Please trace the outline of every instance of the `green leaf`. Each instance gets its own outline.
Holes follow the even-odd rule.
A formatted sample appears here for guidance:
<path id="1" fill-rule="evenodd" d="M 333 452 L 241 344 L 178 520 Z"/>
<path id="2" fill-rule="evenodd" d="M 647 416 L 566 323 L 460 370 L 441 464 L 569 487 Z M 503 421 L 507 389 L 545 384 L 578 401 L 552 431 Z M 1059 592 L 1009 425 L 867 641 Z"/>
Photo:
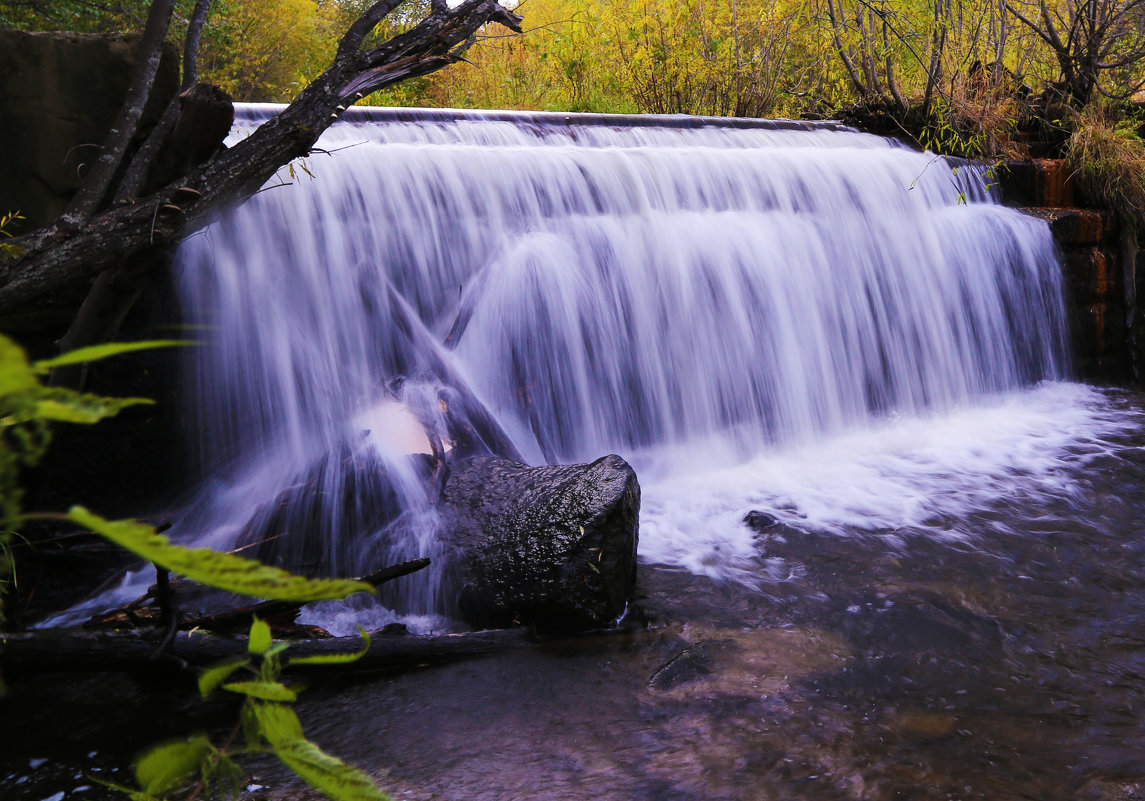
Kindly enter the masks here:
<path id="1" fill-rule="evenodd" d="M 365 629 L 359 626 L 359 631 L 364 641 L 363 647 L 358 652 L 317 655 L 294 658 L 290 658 L 289 665 L 324 665 L 345 664 L 353 662 L 359 659 L 367 653 L 371 644 L 370 638 Z"/>
<path id="2" fill-rule="evenodd" d="M 224 753 L 220 753 L 212 771 L 212 784 L 220 782 L 225 784 L 224 797 L 233 798 L 238 798 L 247 774 L 240 766 Z"/>
<path id="3" fill-rule="evenodd" d="M 203 761 L 212 752 L 213 747 L 205 735 L 199 735 L 185 741 L 169 743 L 152 748 L 138 762 L 135 769 L 137 782 L 147 795 L 163 795 L 183 784 L 189 775 L 199 770 Z"/>
<path id="4" fill-rule="evenodd" d="M 274 657 L 289 649 L 291 643 L 285 642 L 279 642 L 272 645 L 263 655 L 264 659 L 268 660 L 272 657 Z"/>
<path id="5" fill-rule="evenodd" d="M 101 535 L 141 557 L 192 580 L 217 588 L 253 597 L 304 602 L 342 599 L 356 592 L 373 592 L 374 588 L 368 583 L 346 579 L 309 579 L 244 558 L 203 548 L 192 549 L 172 544 L 152 527 L 133 520 L 108 521 L 79 506 L 73 506 L 67 515 L 69 519 Z"/>
<path id="6" fill-rule="evenodd" d="M 323 752 L 318 746 L 304 738 L 300 722 L 293 710 L 280 704 L 256 703 L 253 710 L 263 735 L 281 761 L 311 786 L 336 801 L 391 801 L 388 795 L 379 790 L 364 773 Z"/>
<path id="7" fill-rule="evenodd" d="M 390 801 L 390 797 L 381 791 L 365 773 L 322 751 L 316 744 L 304 739 L 297 739 L 273 743 L 275 753 L 278 758 L 309 785 L 335 801 Z"/>
<path id="8" fill-rule="evenodd" d="M 278 682 L 256 681 L 225 683 L 223 689 L 263 700 L 289 703 L 297 700 L 297 694 L 284 685 Z"/>
<path id="9" fill-rule="evenodd" d="M 254 616 L 249 634 L 248 647 L 248 652 L 253 655 L 260 655 L 265 653 L 270 647 L 272 643 L 272 637 L 270 627 L 266 622 Z"/>
<path id="10" fill-rule="evenodd" d="M 257 714 L 257 703 L 244 702 L 240 712 L 240 720 L 246 744 L 246 751 L 253 753 L 263 751 L 263 738 L 261 734 L 261 723 Z"/>
<path id="11" fill-rule="evenodd" d="M 51 397 L 37 399 L 33 415 L 40 419 L 52 421 L 91 424 L 116 415 L 125 408 L 137 405 L 152 405 L 154 401 L 143 398 L 111 398 L 88 394 L 83 394 L 60 388 L 50 388 Z"/>
<path id="12" fill-rule="evenodd" d="M 24 352 L 16 343 L 0 334 L 0 396 L 8 395 L 37 387 L 38 383 Z"/>
<path id="13" fill-rule="evenodd" d="M 277 703 L 258 703 L 253 706 L 252 713 L 262 736 L 273 745 L 280 742 L 304 739 L 301 724 L 295 712 L 290 708 Z"/>
<path id="14" fill-rule="evenodd" d="M 79 348 L 51 359 L 36 361 L 31 366 L 36 373 L 43 374 L 56 367 L 85 363 L 136 351 L 166 347 L 196 345 L 196 342 L 189 340 L 153 340 L 122 343 L 109 343 L 101 345 Z"/>
<path id="15" fill-rule="evenodd" d="M 199 676 L 198 685 L 201 695 L 205 698 L 236 671 L 241 668 L 250 664 L 250 660 L 240 657 L 233 657 L 204 670 Z"/>

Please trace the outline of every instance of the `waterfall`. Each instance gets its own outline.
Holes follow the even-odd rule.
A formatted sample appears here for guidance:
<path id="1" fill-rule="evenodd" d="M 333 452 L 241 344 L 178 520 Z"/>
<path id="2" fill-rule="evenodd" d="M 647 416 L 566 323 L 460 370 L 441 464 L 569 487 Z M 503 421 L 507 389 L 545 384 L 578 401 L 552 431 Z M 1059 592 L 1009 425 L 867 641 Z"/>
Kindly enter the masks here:
<path id="1" fill-rule="evenodd" d="M 285 169 L 259 194 L 180 247 L 180 290 L 187 319 L 202 342 L 188 367 L 189 408 L 203 482 L 179 535 L 219 547 L 292 528 L 322 532 L 273 549 L 274 558 L 344 574 L 438 551 L 426 453 L 445 448 L 516 453 L 531 463 L 583 461 L 614 451 L 654 474 L 667 461 L 742 465 L 769 454 L 812 448 L 900 419 L 953 414 L 1066 372 L 1059 266 L 1046 225 L 996 203 L 988 172 L 830 124 L 588 115 L 352 110 L 319 141 L 320 150 Z M 443 609 L 439 575 L 403 605 L 424 615 Z M 239 107 L 238 138 L 270 112 L 265 106 Z"/>

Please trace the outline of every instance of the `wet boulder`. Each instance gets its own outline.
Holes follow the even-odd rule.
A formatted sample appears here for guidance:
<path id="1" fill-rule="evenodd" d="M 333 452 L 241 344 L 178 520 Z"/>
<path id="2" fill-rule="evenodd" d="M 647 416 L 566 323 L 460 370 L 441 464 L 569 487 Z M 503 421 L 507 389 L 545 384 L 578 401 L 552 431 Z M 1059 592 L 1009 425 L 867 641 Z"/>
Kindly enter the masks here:
<path id="1" fill-rule="evenodd" d="M 475 457 L 453 464 L 443 483 L 440 506 L 445 534 L 458 555 L 459 601 L 462 617 L 475 626 L 495 626 L 516 623 L 531 624 L 543 631 L 570 631 L 612 625 L 623 613 L 635 587 L 640 491 L 635 472 L 620 456 L 608 455 L 590 464 L 534 467 L 494 457 Z"/>

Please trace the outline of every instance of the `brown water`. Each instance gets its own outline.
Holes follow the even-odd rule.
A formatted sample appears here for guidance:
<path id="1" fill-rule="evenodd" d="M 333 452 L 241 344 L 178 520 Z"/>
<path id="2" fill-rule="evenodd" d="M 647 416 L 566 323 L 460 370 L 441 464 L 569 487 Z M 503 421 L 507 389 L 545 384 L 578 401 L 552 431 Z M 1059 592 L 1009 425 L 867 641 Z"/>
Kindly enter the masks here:
<path id="1" fill-rule="evenodd" d="M 930 533 L 899 530 L 893 549 L 880 533 L 823 534 L 772 525 L 759 531 L 760 557 L 783 560 L 791 581 L 718 582 L 675 569 L 643 565 L 638 582 L 641 596 L 621 631 L 550 642 L 525 650 L 363 680 L 337 679 L 308 689 L 298 707 L 309 735 L 322 746 L 371 772 L 397 799 L 622 799 L 626 800 L 882 799 L 1145 799 L 1145 498 L 1145 432 L 1116 436 L 1106 452 L 1076 469 L 1062 493 L 1009 494 L 951 525 L 973 536 L 940 541 Z M 106 775 L 154 738 L 227 720 L 229 709 L 199 710 L 190 694 L 172 694 L 170 686 L 120 678 L 82 683 L 47 675 L 20 681 L 1 707 L 0 799 L 91 799 L 105 796 L 84 774 Z M 309 793 L 272 765 L 257 763 L 249 797 L 294 798 Z M 1115 404 L 1141 409 L 1143 397 L 1118 393 Z"/>

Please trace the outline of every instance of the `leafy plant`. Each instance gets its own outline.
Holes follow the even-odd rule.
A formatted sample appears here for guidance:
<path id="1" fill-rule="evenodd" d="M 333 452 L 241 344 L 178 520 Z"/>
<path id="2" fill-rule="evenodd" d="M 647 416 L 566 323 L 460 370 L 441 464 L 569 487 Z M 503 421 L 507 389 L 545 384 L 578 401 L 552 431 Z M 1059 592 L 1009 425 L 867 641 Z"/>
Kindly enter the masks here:
<path id="1" fill-rule="evenodd" d="M 204 548 L 193 549 L 172 544 L 153 527 L 134 520 L 107 521 L 77 505 L 69 511 L 67 518 L 106 538 L 137 555 L 160 566 L 203 584 L 235 593 L 267 599 L 306 602 L 325 600 L 341 600 L 357 592 L 373 592 L 375 587 L 365 582 L 346 579 L 309 579 L 245 558 Z"/>
<path id="2" fill-rule="evenodd" d="M 62 387 L 46 387 L 40 380 L 54 367 L 93 361 L 143 349 L 186 344 L 172 340 L 110 344 L 81 349 L 53 359 L 31 362 L 23 350 L 11 340 L 0 335 L 0 626 L 5 622 L 3 598 L 14 581 L 15 565 L 12 555 L 13 540 L 22 525 L 24 492 L 21 479 L 24 471 L 37 465 L 45 454 L 50 440 L 49 423 L 60 422 L 90 424 L 115 415 L 125 408 L 152 402 L 142 398 L 111 398 L 79 392 Z"/>
<path id="3" fill-rule="evenodd" d="M 310 786 L 337 801 L 388 801 L 389 796 L 379 790 L 366 774 L 328 754 L 304 736 L 301 723 L 290 705 L 298 698 L 296 690 L 282 681 L 282 656 L 289 646 L 285 643 L 273 643 L 269 625 L 255 617 L 249 633 L 247 658 L 227 659 L 201 672 L 197 685 L 204 699 L 219 689 L 245 697 L 238 723 L 225 744 L 217 747 L 202 733 L 152 748 L 137 761 L 135 771 L 138 788 L 104 783 L 129 795 L 132 801 L 154 801 L 185 790 L 189 798 L 220 792 L 236 793 L 245 774 L 235 759 L 243 756 L 271 753 Z M 341 664 L 359 659 L 370 647 L 370 638 L 361 628 L 364 647 L 354 654 L 313 656 L 288 659 L 289 664 Z M 234 746 L 241 729 L 244 744 Z M 242 680 L 234 680 L 235 674 L 246 674 Z"/>
<path id="4" fill-rule="evenodd" d="M 52 359 L 32 362 L 18 345 L 0 334 L 0 594 L 15 582 L 11 545 L 19 527 L 30 518 L 65 519 L 85 527 L 146 560 L 191 579 L 227 591 L 270 599 L 304 601 L 342 599 L 357 592 L 374 592 L 372 584 L 345 579 L 307 579 L 239 556 L 172 544 L 153 527 L 134 520 L 109 521 L 78 505 L 65 516 L 23 513 L 22 473 L 42 460 L 50 440 L 49 423 L 61 422 L 91 424 L 135 405 L 152 403 L 144 398 L 109 398 L 42 384 L 41 378 L 54 368 L 93 361 L 139 350 L 190 343 L 170 340 L 102 345 L 79 349 Z M 268 625 L 255 618 L 250 631 L 247 659 L 229 660 L 203 672 L 198 685 L 204 698 L 218 688 L 246 696 L 239 724 L 245 735 L 245 747 L 214 746 L 204 734 L 151 748 L 135 765 L 138 788 L 118 787 L 135 801 L 152 801 L 169 796 L 189 784 L 193 773 L 200 776 L 193 794 L 222 785 L 236 790 L 243 773 L 232 758 L 241 754 L 272 753 L 311 786 L 338 801 L 386 801 L 387 797 L 366 775 L 327 754 L 305 738 L 298 718 L 289 706 L 297 697 L 294 689 L 281 682 L 282 656 L 287 644 L 273 643 Z M 364 630 L 365 647 L 357 654 L 302 657 L 290 661 L 295 664 L 339 664 L 359 658 L 370 646 Z M 252 676 L 245 681 L 226 681 L 241 670 Z"/>

